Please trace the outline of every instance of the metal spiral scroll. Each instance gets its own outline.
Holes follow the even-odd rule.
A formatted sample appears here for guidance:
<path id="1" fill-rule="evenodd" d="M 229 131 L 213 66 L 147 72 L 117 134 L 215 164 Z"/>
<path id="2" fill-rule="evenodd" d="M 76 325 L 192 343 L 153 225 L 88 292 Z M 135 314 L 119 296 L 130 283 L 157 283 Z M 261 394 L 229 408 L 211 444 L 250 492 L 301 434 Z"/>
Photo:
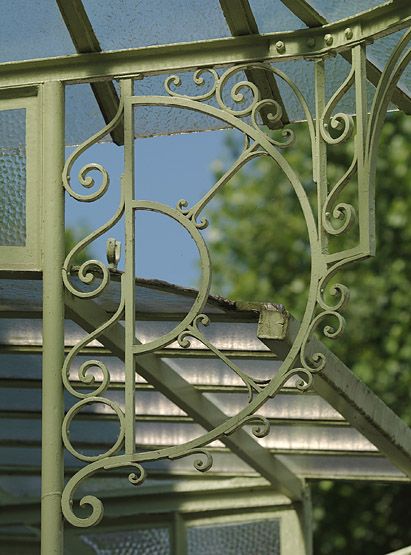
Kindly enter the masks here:
<path id="1" fill-rule="evenodd" d="M 356 79 L 354 72 L 350 74 L 328 103 L 316 128 L 306 100 L 293 81 L 280 70 L 264 63 L 255 63 L 231 67 L 222 74 L 212 68 L 194 71 L 193 82 L 199 93 L 190 96 L 181 93 L 183 80 L 179 76 L 171 75 L 165 81 L 165 96 L 127 97 L 127 105 L 164 106 L 196 111 L 218 119 L 239 130 L 244 136 L 244 148 L 232 165 L 205 195 L 190 207 L 185 199 L 181 199 L 175 208 L 149 201 L 133 200 L 130 207 L 135 216 L 139 211 L 153 211 L 173 219 L 186 230 L 198 248 L 202 272 L 199 292 L 189 312 L 170 333 L 142 345 L 133 345 L 134 356 L 152 352 L 177 341 L 182 349 L 190 349 L 193 342 L 200 342 L 241 379 L 248 394 L 248 402 L 239 412 L 203 435 L 183 444 L 140 453 L 120 454 L 124 436 L 123 413 L 109 402 L 119 421 L 119 435 L 108 452 L 90 457 L 75 450 L 71 444 L 68 432 L 71 421 L 80 410 L 89 403 L 107 402 L 103 395 L 109 384 L 109 371 L 92 359 L 79 369 L 79 381 L 90 386 L 94 385 L 90 371 L 93 366 L 102 372 L 102 381 L 89 393 L 78 392 L 70 383 L 70 365 L 83 346 L 103 332 L 101 327 L 72 349 L 65 362 L 62 378 L 69 392 L 79 399 L 65 418 L 63 435 L 66 446 L 76 457 L 88 463 L 69 480 L 63 492 L 62 505 L 65 518 L 75 526 L 85 527 L 97 524 L 102 518 L 104 509 L 101 501 L 94 496 L 86 495 L 80 501 L 80 506 L 90 508 L 89 514 L 83 517 L 77 516 L 73 504 L 75 493 L 82 483 L 97 472 L 118 468 L 134 468 L 128 476 L 129 483 L 140 485 L 146 476 L 144 462 L 167 459 L 171 461 L 194 456 L 194 469 L 204 473 L 212 467 L 213 458 L 207 447 L 215 440 L 229 435 L 241 427 L 251 425 L 254 436 L 260 438 L 269 433 L 269 421 L 256 413 L 267 399 L 275 397 L 290 379 L 294 378 L 298 390 L 305 391 L 312 385 L 314 375 L 327 367 L 326 353 L 313 348 L 310 338 L 317 332 L 333 340 L 343 334 L 345 322 L 342 314 L 349 299 L 348 287 L 334 281 L 335 275 L 347 264 L 361 259 L 370 254 L 361 251 L 343 252 L 331 262 L 321 249 L 319 233 L 323 231 L 332 236 L 346 233 L 355 218 L 350 206 L 338 202 L 339 195 L 357 170 L 358 161 L 354 158 L 346 173 L 333 187 L 321 205 L 319 229 L 303 185 L 282 154 L 282 149 L 292 146 L 294 139 L 293 131 L 285 130 L 281 141 L 268 133 L 262 124 L 261 110 L 273 123 L 281 118 L 281 107 L 273 100 L 263 98 L 256 85 L 246 80 L 237 81 L 229 88 L 229 82 L 248 69 L 260 69 L 271 73 L 286 83 L 304 110 L 313 152 L 320 139 L 328 145 L 338 144 L 351 137 L 355 130 L 350 116 L 341 113 L 333 115 L 334 108 Z M 210 289 L 211 271 L 208 250 L 201 232 L 209 225 L 202 212 L 211 200 L 246 163 L 260 156 L 270 157 L 287 178 L 297 197 L 306 222 L 312 261 L 308 301 L 297 336 L 279 370 L 271 379 L 258 380 L 242 370 L 213 345 L 200 327 L 210 325 L 209 317 L 203 313 Z M 380 113 L 389 100 L 392 79 L 398 79 L 411 53 L 404 54 L 405 43 L 403 38 L 378 87 L 367 131 L 367 149 L 373 151 L 381 119 Z M 123 195 L 120 205 L 110 222 L 84 239 L 67 257 L 63 272 L 63 278 L 69 291 L 79 297 L 99 295 L 108 283 L 109 272 L 96 261 L 88 261 L 80 270 L 79 279 L 89 285 L 96 273 L 89 270 L 94 266 L 101 274 L 101 282 L 91 293 L 76 289 L 69 281 L 72 255 L 117 222 L 124 212 Z M 64 186 L 75 199 L 88 202 L 101 197 L 107 189 L 109 181 L 105 172 L 94 164 L 81 170 L 79 180 L 86 188 L 93 184 L 86 173 L 94 168 L 101 172 L 102 181 L 97 191 L 91 195 L 74 195 L 68 178 Z M 123 311 L 125 301 L 122 297 L 117 313 L 103 325 L 104 329 L 117 322 Z M 96 140 L 97 134 L 78 150 L 78 155 Z M 66 163 L 65 176 L 69 174 L 75 155 Z M 122 115 L 123 100 L 115 119 L 119 121 Z M 107 133 L 107 126 L 98 136 Z M 371 153 L 367 159 L 370 164 Z"/>
<path id="2" fill-rule="evenodd" d="M 62 274 L 64 283 L 67 289 L 74 295 L 81 298 L 93 298 L 99 295 L 108 285 L 110 278 L 110 273 L 105 263 L 94 259 L 82 263 L 77 274 L 80 282 L 88 286 L 96 282 L 96 276 L 101 276 L 101 282 L 97 287 L 84 290 L 76 288 L 70 279 L 73 258 L 79 253 L 116 224 L 122 216 L 124 211 L 124 199 L 121 194 L 119 206 L 110 220 L 91 233 L 77 244 L 66 257 L 63 267 Z M 77 193 L 72 186 L 71 171 L 76 160 L 89 148 L 113 130 L 122 120 L 124 113 L 124 99 L 121 99 L 115 117 L 105 127 L 81 144 L 68 158 L 65 164 L 62 175 L 63 185 L 68 194 L 79 202 L 93 202 L 104 196 L 108 189 L 110 182 L 109 174 L 103 165 L 96 163 L 88 163 L 79 170 L 78 181 L 85 189 L 93 189 L 96 184 L 95 180 L 89 173 L 96 170 L 101 176 L 101 182 L 97 189 L 87 194 Z"/>

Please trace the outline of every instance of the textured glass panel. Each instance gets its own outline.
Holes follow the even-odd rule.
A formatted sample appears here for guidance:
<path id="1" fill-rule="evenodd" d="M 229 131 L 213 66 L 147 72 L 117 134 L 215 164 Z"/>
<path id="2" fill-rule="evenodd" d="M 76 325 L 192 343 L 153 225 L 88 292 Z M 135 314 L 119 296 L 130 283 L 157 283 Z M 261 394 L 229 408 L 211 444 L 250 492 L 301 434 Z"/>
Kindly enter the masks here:
<path id="1" fill-rule="evenodd" d="M 276 555 L 280 555 L 280 525 L 279 520 L 274 519 L 237 524 L 193 527 L 188 528 L 188 555 Z"/>
<path id="2" fill-rule="evenodd" d="M 367 56 L 379 69 L 383 70 L 392 52 L 400 40 L 404 33 L 404 31 L 400 31 L 379 39 L 374 43 L 367 47 Z M 408 64 L 399 82 L 400 86 L 411 96 L 411 64 Z"/>
<path id="3" fill-rule="evenodd" d="M 81 536 L 84 543 L 95 549 L 96 555 L 171 555 L 169 531 L 167 528 L 148 528 L 139 530 L 115 532 L 102 534 L 86 535 Z"/>
<path id="4" fill-rule="evenodd" d="M 94 134 L 105 126 L 105 122 L 91 88 L 89 84 L 78 84 L 65 87 L 66 93 L 65 107 L 66 119 L 65 117 L 66 126 L 65 135 L 66 145 L 74 145 L 79 144 Z M 110 135 L 100 139 L 100 142 L 106 141 L 110 141 Z"/>
<path id="5" fill-rule="evenodd" d="M 312 62 L 308 62 L 304 60 L 295 60 L 297 61 L 283 62 L 276 64 L 272 64 L 272 66 L 283 72 L 298 88 L 304 97 L 312 114 L 314 114 L 314 67 Z M 284 80 L 277 76 L 275 76 L 281 96 L 284 102 L 290 121 L 300 121 L 305 120 L 304 112 L 300 102 L 288 84 Z"/>
<path id="6" fill-rule="evenodd" d="M 99 0 L 83 0 L 84 5 L 103 50 L 123 49 L 171 43 L 188 42 L 230 36 L 229 30 L 226 23 L 218 0 L 167 0 L 154 0 L 137 2 L 133 0 L 113 0 L 103 3 Z"/>
<path id="7" fill-rule="evenodd" d="M 135 131 L 137 137 L 149 137 L 161 135 L 170 135 L 180 133 L 195 132 L 209 130 L 217 130 L 228 126 L 227 124 L 217 119 L 197 111 L 170 107 L 144 106 L 135 108 Z"/>
<path id="8" fill-rule="evenodd" d="M 248 0 L 251 7 L 260 33 L 265 33 L 287 31 L 298 29 L 307 27 L 304 23 L 289 10 L 285 7 L 281 0 Z"/>
<path id="9" fill-rule="evenodd" d="M 56 56 L 75 53 L 74 47 L 55 0 L 13 0 L 13 2 L 1 2 L 0 62 Z"/>
<path id="10" fill-rule="evenodd" d="M 222 129 L 230 126 L 224 121 L 195 110 L 164 106 L 141 106 L 136 106 L 135 114 L 135 132 L 137 137 L 149 137 L 159 135 L 169 135 L 180 133 Z M 172 81 L 168 83 L 171 90 L 177 94 L 192 97 L 205 94 L 212 89 L 214 78 L 206 72 L 202 76 L 204 83 L 199 87 L 193 80 L 194 72 L 182 72 L 178 75 L 181 80 L 180 86 L 176 86 Z M 140 96 L 158 95 L 170 98 L 165 87 L 165 82 L 171 75 L 165 75 L 151 76 L 135 82 L 135 95 Z M 240 81 L 247 80 L 244 72 L 238 71 L 226 83 L 222 92 L 222 97 L 227 106 L 235 111 L 248 106 L 252 99 L 250 91 L 246 88 L 241 91 L 244 95 L 244 101 L 240 104 L 233 101 L 230 95 L 233 86 Z M 219 108 L 216 100 L 214 96 L 202 103 L 204 105 L 209 105 Z M 222 68 L 217 70 L 220 75 L 228 68 Z"/>
<path id="11" fill-rule="evenodd" d="M 0 112 L 0 230 L 0 245 L 21 246 L 25 244 L 26 238 L 26 163 L 25 140 L 25 109 L 5 110 Z"/>
<path id="12" fill-rule="evenodd" d="M 344 1 L 340 0 L 310 0 L 311 5 L 330 21 L 334 21 L 348 17 L 373 8 L 384 3 L 384 0 L 348 0 Z"/>

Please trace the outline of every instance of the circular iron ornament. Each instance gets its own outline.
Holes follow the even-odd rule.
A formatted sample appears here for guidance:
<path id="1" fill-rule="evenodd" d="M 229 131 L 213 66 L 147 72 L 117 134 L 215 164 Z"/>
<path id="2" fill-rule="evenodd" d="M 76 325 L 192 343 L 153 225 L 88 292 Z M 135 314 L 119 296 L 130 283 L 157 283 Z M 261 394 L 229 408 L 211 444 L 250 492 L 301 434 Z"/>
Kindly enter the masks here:
<path id="1" fill-rule="evenodd" d="M 62 437 L 64 445 L 69 452 L 78 459 L 87 462 L 94 462 L 111 456 L 118 452 L 122 445 L 124 440 L 125 428 L 124 419 L 124 415 L 118 404 L 109 399 L 95 396 L 86 398 L 79 401 L 74 405 L 70 409 L 65 416 L 62 427 Z M 70 426 L 73 420 L 83 407 L 92 404 L 103 404 L 109 406 L 116 414 L 118 418 L 120 426 L 118 437 L 112 447 L 105 452 L 98 455 L 86 455 L 76 450 L 73 446 L 69 437 L 70 433 Z"/>
<path id="2" fill-rule="evenodd" d="M 159 349 L 168 345 L 174 341 L 187 327 L 203 309 L 207 301 L 211 285 L 211 264 L 208 249 L 203 237 L 194 223 L 178 210 L 166 205 L 152 201 L 133 201 L 132 206 L 134 211 L 149 211 L 158 213 L 173 219 L 185 228 L 195 243 L 199 252 L 201 273 L 198 294 L 190 310 L 183 320 L 171 331 L 154 340 L 144 344 L 134 345 L 133 350 L 135 354 L 140 354 Z"/>

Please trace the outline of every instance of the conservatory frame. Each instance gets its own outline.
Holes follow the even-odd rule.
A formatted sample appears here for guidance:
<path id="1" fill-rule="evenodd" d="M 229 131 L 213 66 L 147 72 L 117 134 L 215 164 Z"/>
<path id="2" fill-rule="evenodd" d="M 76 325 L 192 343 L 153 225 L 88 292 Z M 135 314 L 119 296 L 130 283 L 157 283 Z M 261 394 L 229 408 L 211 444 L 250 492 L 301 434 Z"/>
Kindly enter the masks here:
<path id="1" fill-rule="evenodd" d="M 208 431 L 201 441 L 166 449 L 162 455 L 172 460 L 199 452 L 207 459 L 194 462 L 198 470 L 206 470 L 212 463 L 205 448 L 211 440 L 218 438 L 269 483 L 273 502 L 277 492 L 303 515 L 302 520 L 309 527 L 309 497 L 305 481 L 240 427 L 247 423 L 257 424 L 254 434 L 259 438 L 266 419 L 254 415 L 263 401 L 253 402 L 238 415 L 230 419 L 198 390 L 180 376 L 155 352 L 177 340 L 184 349 L 188 337 L 204 341 L 197 324 L 206 323 L 201 311 L 210 291 L 205 277 L 191 313 L 178 324 L 176 332 L 146 348 L 134 337 L 134 258 L 128 254 L 123 282 L 125 303 L 117 313 L 109 314 L 90 296 L 80 293 L 71 283 L 70 255 L 64 258 L 64 193 L 90 203 L 105 191 L 83 195 L 73 192 L 70 181 L 71 164 L 83 151 L 109 131 L 115 144 L 124 144 L 125 156 L 123 212 L 126 220 L 126 254 L 134 250 L 134 229 L 132 221 L 136 210 L 162 211 L 185 226 L 198 246 L 205 276 L 211 271 L 199 230 L 203 224 L 196 219 L 203 206 L 186 209 L 185 203 L 167 213 L 161 205 L 133 199 L 133 106 L 164 105 L 202 111 L 239 128 L 248 138 L 240 165 L 255 155 L 276 151 L 257 125 L 246 124 L 222 101 L 217 109 L 203 102 L 211 96 L 191 96 L 178 93 L 179 84 L 172 73 L 195 70 L 195 84 L 203 86 L 202 76 L 211 75 L 215 80 L 211 94 L 222 94 L 226 75 L 240 68 L 260 93 L 261 120 L 275 131 L 289 123 L 277 83 L 282 77 L 280 70 L 271 70 L 271 62 L 301 59 L 316 61 L 316 117 L 312 119 L 314 172 L 318 188 L 318 218 L 307 223 L 315 247 L 312 254 L 314 269 L 313 287 L 310 293 L 311 317 L 301 324 L 276 305 L 238 305 L 239 310 L 259 312 L 258 338 L 274 353 L 289 361 L 287 369 L 265 397 L 276 395 L 288 378 L 297 374 L 304 379 L 302 390 L 309 384 L 407 476 L 411 479 L 411 430 L 311 333 L 327 315 L 337 319 L 337 328 L 328 329 L 328 337 L 337 337 L 343 326 L 340 312 L 346 299 L 343 286 L 333 293 L 341 298 L 334 306 L 321 297 L 337 267 L 374 255 L 374 182 L 376 151 L 382 123 L 390 100 L 405 113 L 411 114 L 411 99 L 398 80 L 409 61 L 408 31 L 396 54 L 382 71 L 366 57 L 367 43 L 410 26 L 411 8 L 407 0 L 390 1 L 368 12 L 330 24 L 304 0 L 283 0 L 284 4 L 308 25 L 309 29 L 260 35 L 247 0 L 220 1 L 233 38 L 103 52 L 80 0 L 56 0 L 78 54 L 47 59 L 0 63 L 0 109 L 26 107 L 31 121 L 27 135 L 28 163 L 27 205 L 29 242 L 26 249 L 1 247 L 1 277 L 17 279 L 41 271 L 43 278 L 42 478 L 41 511 L 43 555 L 63 554 L 63 514 L 75 527 L 86 527 L 101 520 L 101 503 L 95 497 L 83 500 L 93 508 L 90 518 L 77 518 L 71 507 L 73 489 L 90 471 L 131 466 L 136 470 L 128 479 L 137 485 L 144 477 L 144 457 L 135 454 L 135 404 L 134 374 L 137 354 L 138 372 Z M 75 411 L 64 417 L 63 387 L 71 391 L 60 375 L 67 362 L 64 347 L 64 321 L 67 316 L 126 363 L 126 409 L 120 418 L 126 455 L 105 454 L 87 462 L 85 473 L 73 478 L 64 486 L 63 436 L 66 448 L 76 456 L 66 433 Z M 334 196 L 331 200 L 326 177 L 326 148 L 340 140 L 329 134 L 323 121 L 333 124 L 332 104 L 325 102 L 324 58 L 339 53 L 352 63 L 352 74 L 330 100 L 338 100 L 351 85 L 355 91 L 356 113 L 359 243 L 349 252 L 328 253 L 328 237 L 348 228 L 349 210 L 334 214 L 334 220 L 343 219 L 343 228 L 334 228 L 329 213 L 338 208 Z M 107 126 L 83 144 L 65 161 L 65 137 L 64 86 L 75 83 L 90 83 Z M 144 76 L 162 74 L 166 77 L 166 96 L 140 97 L 134 94 L 133 83 Z M 369 117 L 365 88 L 367 79 L 377 87 L 375 106 Z M 97 261 L 79 270 L 79 279 L 90 282 L 90 268 L 105 273 Z M 301 534 L 301 552 L 311 553 L 309 530 Z M 104 387 L 92 397 L 79 394 L 78 408 L 104 394 Z M 334 125 L 343 135 L 351 124 L 343 116 Z M 184 540 L 175 532 L 175 552 L 185 554 Z M 265 110 L 267 100 L 280 107 L 274 119 Z M 68 542 L 75 547 L 78 530 L 67 534 Z M 87 186 L 89 166 L 82 174 L 82 185 Z M 118 322 L 124 307 L 126 327 Z M 120 98 L 112 80 L 120 81 Z M 256 495 L 255 506 L 261 506 L 261 499 Z M 104 177 L 105 169 L 94 164 Z M 215 70 L 228 66 L 224 74 Z M 241 493 L 230 492 L 241 501 Z M 33 237 L 41 237 L 41 246 Z M 118 256 L 113 250 L 111 260 Z"/>

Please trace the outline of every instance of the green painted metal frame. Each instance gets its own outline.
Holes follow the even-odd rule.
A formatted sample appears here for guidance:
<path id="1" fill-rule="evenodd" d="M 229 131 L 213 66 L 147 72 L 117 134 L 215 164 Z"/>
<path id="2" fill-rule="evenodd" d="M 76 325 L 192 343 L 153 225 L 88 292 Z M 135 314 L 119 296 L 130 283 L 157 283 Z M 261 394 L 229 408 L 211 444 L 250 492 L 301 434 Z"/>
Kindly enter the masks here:
<path id="1" fill-rule="evenodd" d="M 274 488 L 267 487 L 267 482 L 260 478 L 233 479 L 181 481 L 177 485 L 173 484 L 152 485 L 137 490 L 134 495 L 125 496 L 123 491 L 110 490 L 102 493 L 107 502 L 107 521 L 97 530 L 85 530 L 72 528 L 68 525 L 65 530 L 65 545 L 68 555 L 75 553 L 81 555 L 94 553 L 80 537 L 86 533 L 103 533 L 156 526 L 169 527 L 174 548 L 173 553 L 185 555 L 186 551 L 187 526 L 204 524 L 217 525 L 277 518 L 280 522 L 280 541 L 283 555 L 311 554 L 311 502 L 308 497 L 303 504 L 290 502 L 288 498 L 280 495 Z M 39 512 L 37 508 L 23 506 L 0 519 L 1 524 L 25 521 L 35 532 L 40 524 Z M 11 546 L 26 547 L 27 541 L 19 543 L 19 539 L 14 536 L 9 539 Z M 135 519 L 135 514 L 139 515 L 138 524 Z"/>
<path id="2" fill-rule="evenodd" d="M 41 235 L 42 225 L 42 195 L 41 186 L 42 182 L 41 153 L 42 134 L 41 123 L 41 101 L 37 87 L 20 87 L 22 88 L 0 91 L 0 110 L 25 110 L 26 116 L 26 132 L 25 141 L 26 163 L 25 203 L 26 223 L 26 241 L 24 246 L 1 246 L 1 274 L 10 269 L 22 271 L 42 268 L 42 248 L 38 239 Z"/>
<path id="3" fill-rule="evenodd" d="M 60 506 L 67 521 L 78 527 L 87 527 L 102 520 L 103 504 L 96 496 L 84 496 L 79 503 L 92 509 L 88 517 L 77 516 L 71 501 L 78 486 L 97 471 L 132 467 L 128 481 L 137 486 L 145 479 L 144 461 L 166 458 L 175 459 L 199 454 L 193 466 L 203 473 L 212 466 L 212 456 L 206 446 L 219 437 L 238 452 L 284 493 L 304 503 L 306 492 L 304 484 L 270 455 L 255 459 L 256 441 L 239 429 L 252 423 L 254 436 L 263 437 L 269 430 L 269 422 L 255 413 L 266 399 L 276 396 L 291 376 L 299 376 L 298 386 L 303 392 L 313 385 L 329 395 L 327 372 L 332 374 L 332 356 L 321 344 L 310 341 L 316 329 L 334 340 L 344 331 L 343 309 L 348 299 L 348 289 L 332 279 L 346 265 L 374 254 L 374 184 L 377 142 L 389 101 L 393 97 L 407 112 L 409 107 L 397 84 L 411 56 L 408 46 L 410 30 L 400 41 L 380 77 L 369 116 L 366 99 L 366 42 L 410 25 L 411 9 L 408 2 L 397 0 L 356 17 L 319 28 L 261 36 L 251 36 L 117 52 L 84 54 L 45 60 L 0 64 L 0 94 L 13 96 L 16 86 L 39 85 L 37 116 L 43 120 L 42 167 L 45 199 L 54 199 L 44 204 L 44 300 L 43 433 L 42 554 L 62 554 L 62 522 Z M 288 179 L 295 192 L 306 221 L 312 256 L 311 284 L 305 315 L 293 338 L 278 377 L 266 382 L 256 381 L 210 343 L 200 327 L 210 322 L 202 312 L 210 288 L 210 260 L 201 232 L 208 224 L 199 216 L 207 204 L 243 165 L 257 156 L 269 156 Z M 220 120 L 241 131 L 245 138 L 244 149 L 235 163 L 203 198 L 189 209 L 184 199 L 175 208 L 139 199 L 134 194 L 134 111 L 136 106 L 164 106 L 197 111 Z M 160 362 L 155 353 L 175 341 L 188 350 L 192 341 L 201 342 L 242 379 L 249 392 L 249 402 L 237 416 L 225 419 L 217 413 L 203 421 L 208 433 L 186 444 L 140 454 L 135 451 L 135 371 L 145 372 L 158 387 L 169 387 L 169 394 L 182 404 L 183 398 L 175 393 L 184 390 L 184 404 L 200 422 L 209 408 L 200 394 L 172 376 L 164 362 Z M 191 310 L 170 333 L 144 346 L 135 340 L 135 318 L 134 219 L 139 211 L 152 211 L 174 219 L 188 231 L 198 248 L 202 271 L 200 290 Z M 105 194 L 110 178 L 102 164 L 88 164 L 81 169 L 78 182 L 92 192 L 77 193 L 69 177 L 75 160 L 102 136 L 119 128 L 124 120 L 124 161 L 121 202 L 110 221 L 81 241 L 63 261 L 64 243 L 62 178 L 66 191 L 78 201 L 92 202 Z M 305 114 L 313 152 L 313 177 L 318 189 L 317 217 L 297 176 L 280 152 L 293 146 L 293 131 L 285 130 L 281 137 L 267 134 L 261 125 L 269 113 L 271 122 L 279 126 L 285 114 L 278 101 L 263 96 L 255 80 L 246 80 L 230 88 L 230 79 L 239 72 L 283 80 L 300 102 Z M 117 76 L 121 81 L 121 96 L 117 113 L 105 128 L 85 142 L 69 157 L 63 169 L 64 121 L 63 83 L 107 81 Z M 72 257 L 124 217 L 126 224 L 126 269 L 122 279 L 122 297 L 118 310 L 107 319 L 88 319 L 83 313 L 110 281 L 109 266 L 95 259 L 81 265 L 78 276 L 90 290 L 78 289 L 71 282 Z M 84 405 L 101 402 L 113 410 L 121 424 L 118 439 L 107 452 L 94 456 L 81 454 L 70 442 L 69 426 Z M 126 367 L 125 410 L 103 395 L 111 383 L 109 369 L 100 361 L 92 358 L 81 366 L 77 382 L 94 388 L 91 394 L 73 386 L 69 378 L 70 365 L 77 354 L 95 338 L 104 338 L 109 347 L 124 357 Z M 305 58 L 316 59 L 316 115 L 310 113 L 304 95 L 284 73 L 266 62 Z M 344 176 L 329 189 L 326 176 L 326 150 L 346 140 L 355 140 L 355 155 Z M 325 99 L 324 57 L 340 51 L 352 61 L 352 71 L 327 103 Z M 87 336 L 64 357 L 63 324 L 64 312 L 63 283 L 70 313 L 90 331 Z M 166 73 L 163 96 L 140 97 L 134 94 L 133 78 L 148 73 Z M 87 463 L 63 488 L 61 436 L 69 453 Z M 335 252 L 330 248 L 333 238 L 348 232 L 355 224 L 354 212 L 358 212 L 358 246 Z M 200 94 L 191 97 L 179 92 L 181 80 L 169 72 L 197 68 L 193 78 Z M 356 118 L 334 111 L 339 101 L 352 88 L 355 92 Z M 342 191 L 354 178 L 359 195 L 356 207 L 339 200 Z M 63 419 L 62 383 L 67 391 L 78 400 Z M 400 439 L 393 439 L 403 454 L 392 456 L 402 469 L 408 469 Z M 102 180 L 96 191 L 95 182 L 88 174 L 92 169 L 100 172 Z M 88 371 L 98 367 L 103 379 L 96 383 Z M 364 414 L 363 432 L 373 436 L 368 424 L 369 416 Z M 251 103 L 244 105 L 243 89 L 251 91 Z M 392 441 L 378 444 L 392 455 Z M 125 328 L 121 333 L 118 321 L 125 314 Z M 220 73 L 215 69 L 228 64 L 236 64 Z M 222 93 L 226 87 L 231 95 L 230 103 Z M 211 78 L 211 88 L 206 89 L 204 77 Z M 96 271 L 101 273 L 101 281 L 95 280 Z M 214 98 L 217 108 L 206 102 Z M 56 369 L 62 368 L 62 382 Z M 360 405 L 363 394 L 354 403 Z M 161 374 L 166 381 L 157 382 Z"/>
<path id="4" fill-rule="evenodd" d="M 330 353 L 319 344 L 318 351 L 312 348 L 312 335 L 317 329 L 334 340 L 344 331 L 344 319 L 341 313 L 348 301 L 348 288 L 332 280 L 345 266 L 374 254 L 374 181 L 377 138 L 393 91 L 411 55 L 407 47 L 410 31 L 400 41 L 381 76 L 369 117 L 366 94 L 366 47 L 364 43 L 355 44 L 351 49 L 352 70 L 326 104 L 324 64 L 322 57 L 316 63 L 316 113 L 314 119 L 302 93 L 281 70 L 260 62 L 233 66 L 219 74 L 214 68 L 200 69 L 192 75 L 200 93 L 191 97 L 179 92 L 182 80 L 174 74 L 165 78 L 163 96 L 135 96 L 132 78 L 121 80 L 121 103 L 113 122 L 80 146 L 67 160 L 63 174 L 63 181 L 67 192 L 79 201 L 92 202 L 104 195 L 108 186 L 108 174 L 101 164 L 86 164 L 79 172 L 79 183 L 90 189 L 96 183 L 87 175 L 92 169 L 101 172 L 101 184 L 90 193 L 80 194 L 74 190 L 70 175 L 74 162 L 83 152 L 124 118 L 124 168 L 120 204 L 110 220 L 79 243 L 68 255 L 63 266 L 63 280 L 68 293 L 79 301 L 66 299 L 75 320 L 90 330 L 87 336 L 70 351 L 63 366 L 63 381 L 67 390 L 78 400 L 66 415 L 63 425 L 63 441 L 72 456 L 89 463 L 68 481 L 62 496 L 63 511 L 67 520 L 77 527 L 87 527 L 101 521 L 103 514 L 103 504 L 94 496 L 84 496 L 79 504 L 91 506 L 91 513 L 86 518 L 75 515 L 72 502 L 75 491 L 83 481 L 102 469 L 135 468 L 128 480 L 136 486 L 145 479 L 144 462 L 166 458 L 171 460 L 196 454 L 205 456 L 193 462 L 198 471 L 207 471 L 212 465 L 212 454 L 205 447 L 219 437 L 230 444 L 227 437 L 246 424 L 254 423 L 253 434 L 262 438 L 269 430 L 269 421 L 254 414 L 267 399 L 275 396 L 292 376 L 299 375 L 298 388 L 305 392 L 331 364 Z M 305 314 L 277 376 L 269 381 L 259 382 L 248 375 L 207 339 L 199 326 L 209 324 L 209 318 L 202 313 L 210 288 L 210 259 L 201 231 L 209 224 L 200 214 L 208 203 L 242 166 L 258 156 L 269 156 L 288 179 L 296 194 L 306 221 L 312 257 L 311 283 Z M 191 208 L 183 198 L 174 208 L 155 202 L 139 200 L 134 190 L 134 110 L 140 106 L 164 106 L 196 111 L 223 121 L 242 132 L 245 139 L 243 151 L 235 162 L 207 193 Z M 151 354 L 175 341 L 184 349 L 190 349 L 192 340 L 200 342 L 217 356 L 241 378 L 248 390 L 250 402 L 236 416 L 205 421 L 208 433 L 185 444 L 142 453 L 135 449 L 135 370 L 139 371 L 181 406 L 195 415 L 195 420 L 204 423 L 202 415 L 209 411 L 198 392 L 164 370 Z M 198 248 L 201 271 L 199 291 L 191 309 L 172 331 L 145 345 L 135 340 L 135 306 L 134 219 L 139 211 L 155 212 L 174 219 L 186 229 Z M 281 106 L 273 99 L 263 98 L 254 82 L 241 81 L 228 86 L 233 76 L 251 69 L 269 73 L 284 81 L 299 101 L 304 111 L 313 152 L 313 178 L 318 190 L 317 220 L 300 181 L 280 151 L 292 147 L 294 138 L 293 130 L 285 130 L 279 138 L 264 132 L 262 110 L 269 111 L 274 122 L 281 118 Z M 83 263 L 78 272 L 79 279 L 91 288 L 86 291 L 74 286 L 71 280 L 72 258 L 80 251 L 113 226 L 124 214 L 126 227 L 125 272 L 122 278 L 122 297 L 117 311 L 107 320 L 101 319 L 90 324 L 90 303 L 109 284 L 110 272 L 101 261 L 91 260 Z M 103 339 L 112 349 L 122 345 L 126 371 L 125 410 L 103 395 L 110 384 L 110 374 L 103 362 L 94 359 L 82 364 L 77 381 L 92 385 L 88 370 L 97 367 L 102 371 L 102 381 L 89 393 L 74 389 L 69 379 L 70 364 L 79 351 L 95 338 Z M 104 403 L 118 415 L 120 427 L 118 439 L 107 452 L 93 456 L 81 454 L 70 442 L 69 433 L 71 422 L 83 407 L 95 403 Z M 328 149 L 350 139 L 356 140 L 353 160 L 340 180 L 329 189 L 326 175 L 326 155 Z M 358 242 L 354 248 L 333 251 L 329 248 L 333 238 L 347 233 L 355 224 L 356 209 L 358 213 Z M 335 107 L 351 87 L 355 92 L 356 121 L 348 114 L 335 112 Z M 358 192 L 357 207 L 339 200 L 343 190 L 354 178 Z M 297 480 L 283 476 L 280 487 L 293 498 L 304 497 L 304 488 L 289 487 Z M 117 323 L 125 314 L 124 340 Z M 243 89 L 251 91 L 252 100 L 244 104 Z M 115 344 L 111 338 L 114 331 L 121 336 Z M 232 106 L 224 94 L 225 88 L 230 91 Z M 234 448 L 248 444 L 244 436 Z M 95 270 L 101 272 L 101 280 L 95 281 Z M 215 98 L 217 107 L 205 102 Z M 174 394 L 184 390 L 184 399 Z M 212 80 L 206 86 L 205 76 Z M 124 446 L 124 454 L 117 454 Z M 264 468 L 258 470 L 266 476 Z"/>
<path id="5" fill-rule="evenodd" d="M 140 73 L 162 73 L 259 61 L 269 61 L 311 58 L 350 50 L 355 44 L 375 40 L 383 36 L 408 27 L 411 20 L 411 8 L 407 0 L 397 0 L 383 5 L 363 14 L 317 28 L 261 35 L 254 35 L 177 44 L 147 47 L 117 51 L 75 55 L 18 62 L 0 63 L 0 88 L 34 84 L 52 80 L 58 80 L 65 83 L 89 82 L 110 80 Z M 326 34 L 332 36 L 332 44 L 328 45 L 325 41 Z M 285 50 L 279 52 L 277 42 L 282 42 L 285 46 Z M 347 37 L 346 28 L 351 30 Z"/>

